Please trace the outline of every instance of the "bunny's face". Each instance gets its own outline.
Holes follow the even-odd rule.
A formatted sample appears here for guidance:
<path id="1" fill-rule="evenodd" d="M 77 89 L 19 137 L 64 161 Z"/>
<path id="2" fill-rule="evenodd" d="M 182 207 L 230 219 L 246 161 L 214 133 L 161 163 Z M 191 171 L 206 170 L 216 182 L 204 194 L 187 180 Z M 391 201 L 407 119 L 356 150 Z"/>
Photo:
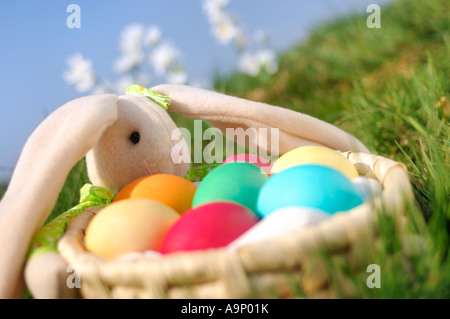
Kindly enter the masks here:
<path id="1" fill-rule="evenodd" d="M 105 130 L 98 144 L 86 154 L 86 160 L 89 178 L 94 185 L 101 186 L 116 192 L 133 181 L 144 176 L 162 173 L 173 174 L 184 177 L 189 167 L 189 163 L 174 163 L 172 149 L 180 141 L 171 139 L 172 133 L 177 127 L 165 110 L 148 98 L 139 96 L 120 96 L 118 100 L 118 116 L 115 122 Z M 187 143 L 182 139 L 180 143 Z M 180 149 L 188 149 L 187 146 Z"/>

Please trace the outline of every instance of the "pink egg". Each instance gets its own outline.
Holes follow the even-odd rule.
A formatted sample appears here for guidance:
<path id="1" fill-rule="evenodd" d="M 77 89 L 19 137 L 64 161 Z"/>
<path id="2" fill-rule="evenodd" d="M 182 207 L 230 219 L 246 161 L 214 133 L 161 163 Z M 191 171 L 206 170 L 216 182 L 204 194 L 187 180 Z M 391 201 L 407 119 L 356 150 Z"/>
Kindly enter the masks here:
<path id="1" fill-rule="evenodd" d="M 254 154 L 250 154 L 244 153 L 246 154 L 239 154 L 232 156 L 229 157 L 223 161 L 223 164 L 227 163 L 236 162 L 244 162 L 251 163 L 261 168 L 265 173 L 269 175 L 273 164 L 270 160 L 264 158 Z"/>
<path id="2" fill-rule="evenodd" d="M 253 212 L 243 205 L 237 203 L 231 202 L 214 202 L 202 205 L 186 211 L 174 225 L 168 231 L 162 244 L 161 253 L 166 254 L 179 251 L 190 251 L 224 247 L 230 243 L 257 223 L 259 220 Z"/>

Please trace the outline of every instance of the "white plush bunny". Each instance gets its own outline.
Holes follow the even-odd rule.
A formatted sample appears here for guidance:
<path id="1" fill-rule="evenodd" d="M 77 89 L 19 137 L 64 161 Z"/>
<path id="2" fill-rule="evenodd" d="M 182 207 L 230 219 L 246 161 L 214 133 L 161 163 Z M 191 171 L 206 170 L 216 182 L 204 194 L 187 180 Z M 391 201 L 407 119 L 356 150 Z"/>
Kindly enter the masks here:
<path id="1" fill-rule="evenodd" d="M 100 186 L 116 192 L 129 183 L 148 174 L 167 173 L 184 177 L 190 167 L 190 163 L 173 161 L 173 149 L 175 145 L 185 144 L 185 140 L 172 140 L 172 133 L 177 127 L 166 111 L 153 100 L 145 96 L 124 95 L 120 96 L 108 94 L 80 98 L 69 102 L 52 113 L 39 125 L 26 142 L 7 190 L 0 204 L 0 298 L 22 297 L 24 285 L 24 269 L 27 251 L 31 240 L 51 212 L 70 169 L 85 155 L 88 175 L 93 185 Z M 169 109 L 187 117 L 205 120 L 225 133 L 227 128 L 279 129 L 279 155 L 303 145 L 320 145 L 343 151 L 368 152 L 367 148 L 352 136 L 334 126 L 307 115 L 282 108 L 229 96 L 206 90 L 178 85 L 161 85 L 151 89 L 171 98 Z M 39 255 L 27 263 L 26 280 L 35 297 L 65 297 L 67 293 L 56 274 L 66 271 L 66 262 L 54 252 Z M 258 138 L 249 140 L 250 146 L 258 144 Z M 267 152 L 272 151 L 269 143 Z"/>

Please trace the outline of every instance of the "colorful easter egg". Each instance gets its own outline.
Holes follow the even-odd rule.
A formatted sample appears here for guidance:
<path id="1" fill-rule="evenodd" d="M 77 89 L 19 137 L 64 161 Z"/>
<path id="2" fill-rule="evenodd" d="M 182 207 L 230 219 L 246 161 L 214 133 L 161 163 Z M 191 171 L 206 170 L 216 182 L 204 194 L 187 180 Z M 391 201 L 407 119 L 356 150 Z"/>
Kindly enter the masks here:
<path id="1" fill-rule="evenodd" d="M 164 254 L 180 251 L 190 251 L 224 247 L 234 240 L 258 222 L 256 215 L 246 207 L 240 204 L 233 202 L 213 202 L 196 207 L 184 213 L 180 218 L 170 229 L 165 237 L 160 251 Z"/>
<path id="2" fill-rule="evenodd" d="M 309 164 L 326 165 L 339 171 L 351 179 L 355 178 L 359 176 L 358 172 L 355 167 L 345 156 L 334 150 L 326 147 L 318 146 L 303 146 L 294 149 L 282 155 L 274 164 L 271 170 L 271 174 L 275 174 L 294 166 Z"/>
<path id="3" fill-rule="evenodd" d="M 364 176 L 360 176 L 352 180 L 353 185 L 354 185 L 362 198 L 364 202 L 370 201 L 372 199 L 381 195 L 382 191 L 382 187 L 380 182 L 377 180 L 373 178 L 369 178 Z"/>
<path id="4" fill-rule="evenodd" d="M 193 200 L 192 206 L 195 207 L 209 202 L 230 200 L 241 204 L 247 207 L 252 211 L 256 211 L 256 204 L 258 193 L 261 187 L 267 179 L 267 175 L 258 167 L 249 163 L 226 163 L 215 168 L 207 174 L 198 188 Z"/>
<path id="5" fill-rule="evenodd" d="M 287 234 L 290 232 L 300 232 L 307 227 L 321 222 L 327 219 L 332 215 L 323 211 L 314 208 L 296 207 L 287 207 L 276 210 L 261 220 L 254 226 L 228 245 L 229 249 L 234 249 L 253 243 L 276 238 Z"/>
<path id="6" fill-rule="evenodd" d="M 125 186 L 115 197 L 114 202 L 117 202 L 124 199 L 137 198 L 142 198 L 154 200 L 164 204 L 172 208 L 180 214 L 191 208 L 193 198 L 197 188 L 193 183 L 179 176 L 168 174 L 157 174 L 154 175 L 143 177 Z"/>
<path id="7" fill-rule="evenodd" d="M 161 247 L 162 241 L 170 227 L 180 218 L 180 214 L 166 205 L 152 200 L 134 198 L 136 199 L 129 199 L 110 204 L 97 213 L 86 228 L 85 243 L 87 250 L 103 258 L 115 258 L 121 255 L 133 252 L 152 250 L 158 251 Z"/>
<path id="8" fill-rule="evenodd" d="M 340 211 L 346 211 L 355 207 L 361 204 L 362 200 L 356 188 L 348 178 L 338 171 L 327 166 L 319 165 L 301 165 L 289 168 L 277 174 L 271 176 L 261 189 L 258 196 L 257 207 L 257 211 L 260 216 L 264 217 L 281 208 L 291 206 L 295 206 L 316 208 L 329 213 L 334 213 Z"/>
<path id="9" fill-rule="evenodd" d="M 253 164 L 261 168 L 266 174 L 270 174 L 270 173 L 273 163 L 269 160 L 260 156 L 253 154 L 246 153 L 244 154 L 239 154 L 232 156 L 229 157 L 223 161 L 224 165 L 225 163 L 240 162 L 245 162 Z"/>

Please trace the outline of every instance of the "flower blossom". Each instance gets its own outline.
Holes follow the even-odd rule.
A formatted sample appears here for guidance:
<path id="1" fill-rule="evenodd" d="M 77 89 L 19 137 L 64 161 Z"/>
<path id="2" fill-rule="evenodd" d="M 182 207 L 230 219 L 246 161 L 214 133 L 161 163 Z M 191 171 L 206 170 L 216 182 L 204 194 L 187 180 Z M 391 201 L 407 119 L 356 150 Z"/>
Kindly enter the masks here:
<path id="1" fill-rule="evenodd" d="M 271 49 L 263 49 L 254 53 L 245 52 L 241 56 L 239 62 L 239 69 L 243 72 L 250 75 L 254 76 L 258 75 L 261 71 L 265 70 L 267 73 L 272 74 L 276 73 L 278 70 L 277 54 Z"/>
<path id="2" fill-rule="evenodd" d="M 140 24 L 135 23 L 128 25 L 122 30 L 119 44 L 122 54 L 119 58 L 114 61 L 113 66 L 114 71 L 121 74 L 125 73 L 129 71 L 133 68 L 138 66 L 141 64 L 145 57 L 142 49 L 144 33 L 144 26 Z"/>
<path id="3" fill-rule="evenodd" d="M 186 84 L 187 80 L 187 73 L 182 69 L 178 69 L 180 70 L 173 70 L 167 73 L 166 78 L 167 82 L 171 84 Z"/>
<path id="4" fill-rule="evenodd" d="M 93 88 L 96 82 L 96 78 L 92 64 L 90 60 L 84 58 L 81 53 L 76 53 L 68 58 L 67 63 L 70 68 L 63 73 L 63 77 L 66 82 L 71 85 L 75 85 L 75 90 L 81 93 L 86 92 Z"/>
<path id="5" fill-rule="evenodd" d="M 147 46 L 151 46 L 155 45 L 160 41 L 161 37 L 161 31 L 159 27 L 155 25 L 148 27 L 144 38 L 144 44 Z"/>
<path id="6" fill-rule="evenodd" d="M 134 23 L 125 26 L 121 33 L 119 45 L 121 50 L 123 54 L 132 53 L 142 50 L 143 38 L 145 30 L 144 26 L 140 24 Z"/>
<path id="7" fill-rule="evenodd" d="M 220 22 L 225 18 L 226 18 L 226 13 L 224 12 L 224 8 L 228 5 L 229 1 L 230 0 L 205 0 L 202 4 L 202 8 L 211 24 L 216 24 Z"/>
<path id="8" fill-rule="evenodd" d="M 264 50 L 260 50 L 257 54 L 257 59 L 262 69 L 265 69 L 269 74 L 273 74 L 277 72 L 278 71 L 278 67 L 277 56 L 274 50 L 270 49 L 262 49 Z"/>
<path id="9" fill-rule="evenodd" d="M 242 54 L 239 60 L 238 65 L 239 69 L 243 72 L 250 75 L 255 76 L 259 74 L 260 70 L 260 65 L 257 58 L 255 54 L 249 53 L 247 52 Z"/>
<path id="10" fill-rule="evenodd" d="M 165 42 L 158 45 L 150 54 L 149 58 L 151 66 L 155 69 L 155 72 L 159 75 L 163 75 L 172 65 L 176 64 L 180 54 L 176 47 L 171 44 L 167 42 Z"/>

